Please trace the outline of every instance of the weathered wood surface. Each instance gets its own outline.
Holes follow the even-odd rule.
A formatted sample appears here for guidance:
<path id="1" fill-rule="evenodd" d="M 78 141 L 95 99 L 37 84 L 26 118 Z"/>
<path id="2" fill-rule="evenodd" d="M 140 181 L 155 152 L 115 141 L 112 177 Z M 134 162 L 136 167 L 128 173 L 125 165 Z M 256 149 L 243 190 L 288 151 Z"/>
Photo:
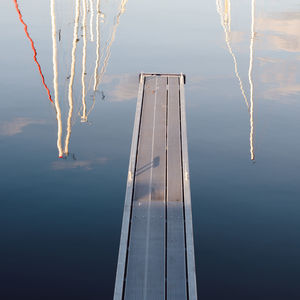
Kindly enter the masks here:
<path id="1" fill-rule="evenodd" d="M 188 169 L 186 125 L 181 122 L 185 122 L 184 99 L 184 75 L 168 74 L 141 74 L 136 116 L 133 137 L 121 236 L 119 255 L 114 296 L 115 300 L 170 299 L 174 300 L 197 299 L 191 210 Z M 186 220 L 187 216 L 191 220 Z"/>

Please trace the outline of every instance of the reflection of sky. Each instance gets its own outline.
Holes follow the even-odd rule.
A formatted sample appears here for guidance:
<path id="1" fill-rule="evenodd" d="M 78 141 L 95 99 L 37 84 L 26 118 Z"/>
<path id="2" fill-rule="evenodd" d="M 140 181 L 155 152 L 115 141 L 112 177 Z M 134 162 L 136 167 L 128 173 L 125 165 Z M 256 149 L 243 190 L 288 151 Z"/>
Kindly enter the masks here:
<path id="1" fill-rule="evenodd" d="M 78 76 L 73 93 L 77 122 L 73 123 L 70 151 L 76 159 L 58 160 L 56 145 L 57 132 L 56 115 L 47 98 L 27 40 L 12 1 L 0 1 L 0 23 L 2 30 L 0 57 L 0 125 L 1 183 L 0 236 L 4 245 L 0 249 L 1 279 L 4 287 L 0 291 L 0 298 L 7 299 L 7 294 L 14 298 L 43 299 L 46 289 L 50 299 L 91 299 L 96 298 L 111 299 L 114 281 L 127 171 L 139 72 L 183 72 L 187 74 L 186 94 L 191 186 L 199 295 L 205 299 L 286 299 L 287 294 L 293 299 L 299 299 L 298 277 L 300 268 L 299 213 L 300 124 L 298 35 L 295 29 L 298 23 L 299 1 L 256 1 L 256 19 L 253 70 L 256 165 L 249 163 L 249 114 L 245 106 L 234 70 L 233 61 L 224 40 L 224 33 L 214 1 L 207 0 L 201 1 L 147 1 L 129 0 L 120 22 L 105 75 L 97 95 L 98 99 L 88 123 L 81 124 L 78 109 L 81 105 L 81 59 L 78 60 Z M 50 1 L 19 0 L 19 5 L 35 45 L 46 82 L 51 84 L 53 79 Z M 251 28 L 251 0 L 231 1 L 231 46 L 234 51 L 245 90 L 249 91 L 248 75 Z M 75 0 L 57 0 L 57 28 L 63 28 L 62 35 L 67 46 L 58 50 L 60 56 L 59 65 L 61 78 L 69 76 L 70 68 Z M 64 125 L 68 111 L 67 81 L 62 80 L 59 85 Z M 96 55 L 94 50 L 91 61 L 87 60 L 87 69 L 93 74 Z M 86 99 L 89 106 L 93 103 L 93 98 L 88 95 Z M 72 10 L 60 10 L 71 3 Z M 78 52 L 82 55 L 81 43 Z"/>
<path id="2" fill-rule="evenodd" d="M 7 136 L 11 136 L 22 133 L 22 132 L 26 126 L 37 124 L 43 124 L 44 122 L 40 120 L 36 120 L 25 118 L 16 118 L 11 121 L 4 121 L 0 122 L 0 135 Z"/>
<path id="3" fill-rule="evenodd" d="M 281 99 L 285 96 L 285 101 L 290 98 L 293 99 L 295 95 L 299 94 L 300 90 L 299 56 L 300 48 L 300 35 L 299 31 L 300 23 L 300 8 L 299 11 L 291 11 L 273 12 L 275 13 L 268 12 L 261 16 L 257 21 L 257 28 L 259 37 L 259 49 L 263 52 L 268 51 L 268 57 L 264 52 L 260 59 L 260 68 L 261 72 L 260 79 L 264 87 L 262 94 L 263 97 L 269 99 Z"/>
<path id="4" fill-rule="evenodd" d="M 258 18 L 257 23 L 257 30 L 260 31 L 267 33 L 265 36 L 270 47 L 271 48 L 291 52 L 300 52 L 300 35 L 299 31 L 300 25 L 300 12 L 289 12 L 277 14 L 269 17 L 265 17 Z"/>

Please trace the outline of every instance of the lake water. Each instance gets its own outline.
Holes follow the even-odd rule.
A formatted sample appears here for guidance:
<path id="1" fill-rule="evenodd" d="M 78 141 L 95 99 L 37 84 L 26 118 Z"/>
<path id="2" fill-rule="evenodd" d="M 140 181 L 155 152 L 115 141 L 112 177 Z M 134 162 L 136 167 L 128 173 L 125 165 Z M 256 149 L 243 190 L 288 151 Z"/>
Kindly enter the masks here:
<path id="1" fill-rule="evenodd" d="M 43 0 L 2 0 L 0 4 L 1 43 L 0 54 L 0 151 L 1 189 L 0 212 L 0 299 L 18 299 L 112 299 L 118 251 L 139 72 L 184 72 L 188 81 L 185 85 L 195 250 L 199 299 L 264 299 L 300 299 L 300 171 L 300 5 L 298 0 L 275 1 L 269 0 L 165 1 L 111 0 Z"/>

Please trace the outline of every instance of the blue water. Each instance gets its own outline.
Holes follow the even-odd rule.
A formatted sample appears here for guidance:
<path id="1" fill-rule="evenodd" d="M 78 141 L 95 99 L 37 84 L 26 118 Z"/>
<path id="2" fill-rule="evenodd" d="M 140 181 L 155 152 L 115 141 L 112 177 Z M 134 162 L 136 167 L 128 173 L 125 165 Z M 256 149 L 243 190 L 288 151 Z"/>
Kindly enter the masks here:
<path id="1" fill-rule="evenodd" d="M 104 63 L 106 50 L 118 19 L 107 67 L 94 95 L 93 88 L 93 74 L 96 58 L 96 11 L 93 20 L 94 42 L 90 41 L 90 9 L 87 13 L 87 25 L 88 39 L 86 67 L 87 107 L 92 108 L 95 94 L 95 104 L 88 117 L 88 122 L 82 122 L 81 71 L 83 44 L 82 5 L 80 9 L 76 55 L 77 61 L 73 89 L 74 111 L 72 115 L 69 155 L 59 159 L 57 144 L 57 118 L 54 105 L 50 103 L 34 60 L 30 42 L 25 33 L 13 0 L 0 2 L 0 25 L 2 29 L 0 57 L 0 168 L 1 172 L 0 229 L 0 299 L 112 299 L 118 251 L 139 72 L 184 72 L 187 78 L 186 91 L 187 118 L 195 250 L 199 300 L 234 299 L 291 300 L 300 298 L 300 207 L 299 200 L 300 138 L 300 73 L 300 6 L 297 0 L 288 0 L 284 2 L 239 0 L 225 1 L 145 1 L 129 0 L 124 11 L 119 9 L 120 1 L 103 2 L 100 26 L 101 40 L 99 74 Z M 56 0 L 56 39 L 58 46 L 58 85 L 62 119 L 62 143 L 64 148 L 69 110 L 68 94 L 75 9 L 75 0 Z M 35 46 L 46 84 L 54 97 L 50 1 L 18 0 L 18 5 Z M 234 65 L 235 60 L 249 107 L 246 106 Z M 59 29 L 62 40 L 58 40 Z"/>

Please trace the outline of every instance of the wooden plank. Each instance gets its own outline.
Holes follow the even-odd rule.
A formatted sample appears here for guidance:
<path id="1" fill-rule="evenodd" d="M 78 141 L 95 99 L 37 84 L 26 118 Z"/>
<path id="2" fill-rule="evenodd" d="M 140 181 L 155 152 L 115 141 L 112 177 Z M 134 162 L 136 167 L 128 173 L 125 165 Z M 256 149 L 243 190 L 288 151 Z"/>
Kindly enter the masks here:
<path id="1" fill-rule="evenodd" d="M 119 250 L 117 269 L 116 276 L 114 294 L 114 300 L 119 300 L 123 299 L 123 293 L 125 273 L 127 254 L 127 249 L 129 233 L 129 228 L 131 209 L 133 189 L 133 176 L 135 171 L 136 165 L 136 158 L 138 142 L 138 137 L 140 129 L 140 125 L 142 108 L 142 104 L 144 89 L 144 77 L 142 73 L 140 77 L 138 96 L 137 102 L 133 132 L 128 173 L 126 192 L 124 208 L 121 234 Z"/>
<path id="2" fill-rule="evenodd" d="M 185 229 L 184 222 L 182 180 L 181 144 L 180 112 L 179 93 L 179 77 L 168 77 L 168 107 L 167 152 L 167 299 L 174 300 L 182 300 L 187 299 L 186 278 L 186 265 L 185 242 Z"/>
<path id="3" fill-rule="evenodd" d="M 187 139 L 186 116 L 185 100 L 184 89 L 184 77 L 181 73 L 180 80 L 180 103 L 181 111 L 180 109 L 181 124 L 182 146 L 182 154 L 183 176 L 184 201 L 185 223 L 186 241 L 187 263 L 188 289 L 188 295 L 190 300 L 197 300 L 197 291 L 196 276 L 195 263 L 194 246 L 193 235 L 192 212 L 191 202 L 190 185 L 189 172 L 188 149 Z"/>
<path id="4" fill-rule="evenodd" d="M 165 138 L 166 110 L 166 78 L 147 77 L 145 83 L 141 125 L 134 190 L 134 194 L 133 198 L 129 248 L 128 249 L 128 259 L 125 289 L 125 299 L 164 299 L 165 291 L 165 190 L 165 150 L 166 142 Z"/>

